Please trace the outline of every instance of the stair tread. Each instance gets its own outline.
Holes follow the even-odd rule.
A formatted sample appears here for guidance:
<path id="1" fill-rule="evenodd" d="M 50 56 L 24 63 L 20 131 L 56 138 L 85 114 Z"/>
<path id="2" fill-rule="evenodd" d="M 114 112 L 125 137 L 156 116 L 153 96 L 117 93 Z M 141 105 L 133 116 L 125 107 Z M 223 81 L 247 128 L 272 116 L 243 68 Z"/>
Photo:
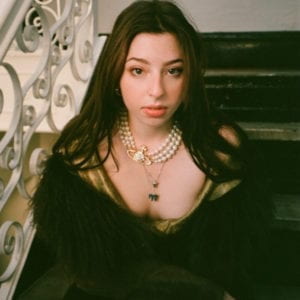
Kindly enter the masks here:
<path id="1" fill-rule="evenodd" d="M 298 141 L 300 141 L 300 122 L 287 122 L 283 123 L 269 122 L 238 122 L 241 127 L 246 131 L 250 138 L 254 139 L 273 140 Z"/>
<path id="2" fill-rule="evenodd" d="M 264 77 L 299 77 L 300 75 L 300 70 L 287 69 L 283 69 L 253 68 L 254 69 L 246 68 L 240 68 L 236 69 L 232 68 L 211 68 L 206 70 L 205 76 L 208 77 L 228 76 L 249 77 L 247 76 Z"/>
<path id="3" fill-rule="evenodd" d="M 295 221 L 299 221 L 300 223 L 300 195 L 277 194 L 276 194 L 275 194 L 273 198 L 273 199 L 275 206 L 275 219 L 280 220 Z"/>

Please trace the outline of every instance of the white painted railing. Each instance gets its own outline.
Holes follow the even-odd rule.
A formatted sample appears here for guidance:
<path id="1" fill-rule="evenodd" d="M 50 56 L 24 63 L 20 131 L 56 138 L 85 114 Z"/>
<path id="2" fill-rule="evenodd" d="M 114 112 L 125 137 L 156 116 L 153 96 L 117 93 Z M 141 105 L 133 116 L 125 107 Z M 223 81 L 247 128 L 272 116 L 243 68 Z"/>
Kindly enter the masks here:
<path id="1" fill-rule="evenodd" d="M 23 267 L 34 236 L 34 230 L 31 225 L 31 216 L 27 209 L 27 203 L 32 191 L 32 182 L 35 177 L 40 174 L 48 151 L 36 142 L 37 134 L 59 132 L 66 122 L 78 112 L 86 90 L 87 84 L 93 70 L 94 64 L 101 50 L 104 40 L 97 37 L 94 31 L 97 0 L 0 0 L 0 155 L 0 299 L 11 299 Z"/>

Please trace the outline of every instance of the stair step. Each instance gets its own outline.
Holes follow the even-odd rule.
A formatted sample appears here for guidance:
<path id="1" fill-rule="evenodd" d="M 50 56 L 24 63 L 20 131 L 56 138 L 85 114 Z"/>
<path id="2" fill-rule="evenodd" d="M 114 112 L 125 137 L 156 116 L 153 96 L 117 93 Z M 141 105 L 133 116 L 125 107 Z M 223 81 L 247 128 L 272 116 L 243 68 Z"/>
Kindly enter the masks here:
<path id="1" fill-rule="evenodd" d="M 300 123 L 296 122 L 290 123 L 279 123 L 257 122 L 239 122 L 239 125 L 246 131 L 248 135 L 251 139 L 260 140 L 271 140 L 292 141 L 300 141 Z"/>
<path id="2" fill-rule="evenodd" d="M 225 32 L 203 33 L 203 39 L 205 46 L 207 58 L 207 63 L 209 68 L 230 68 L 234 67 L 245 68 L 263 68 L 290 69 L 299 70 L 300 66 L 300 31 L 271 31 L 267 32 Z"/>
<path id="3" fill-rule="evenodd" d="M 273 198 L 275 209 L 275 213 L 274 211 L 275 217 L 274 224 L 273 224 L 275 228 L 295 230 L 300 231 L 300 195 L 279 194 L 275 194 Z"/>
<path id="4" fill-rule="evenodd" d="M 212 77 L 210 78 L 217 77 L 243 77 L 241 78 L 248 77 L 266 77 L 272 79 L 272 78 L 281 77 L 300 77 L 300 70 L 283 69 L 281 70 L 276 69 L 256 68 L 252 69 L 248 68 L 243 69 L 237 68 L 232 68 L 228 69 L 222 68 L 212 68 L 207 70 L 205 74 L 205 77 Z"/>

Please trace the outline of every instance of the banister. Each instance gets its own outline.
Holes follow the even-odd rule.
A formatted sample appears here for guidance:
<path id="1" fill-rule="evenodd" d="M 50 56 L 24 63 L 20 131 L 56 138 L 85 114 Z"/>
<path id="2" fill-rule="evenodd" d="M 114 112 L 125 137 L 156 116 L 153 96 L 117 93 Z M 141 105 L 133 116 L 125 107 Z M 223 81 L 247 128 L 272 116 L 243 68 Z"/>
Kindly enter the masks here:
<path id="1" fill-rule="evenodd" d="M 49 0 L 45 1 L 37 0 L 12 0 L 1 3 L 0 18 L 0 251 L 1 255 L 0 274 L 0 299 L 8 300 L 13 298 L 15 289 L 36 231 L 31 223 L 31 214 L 28 210 L 28 200 L 31 196 L 37 179 L 36 175 L 41 173 L 48 149 L 52 145 L 47 141 L 40 144 L 39 139 L 51 132 L 53 138 L 55 132 L 59 132 L 66 122 L 78 112 L 86 90 L 88 82 L 106 38 L 96 36 L 94 28 L 96 11 L 94 7 L 96 0 Z"/>
<path id="2" fill-rule="evenodd" d="M 19 26 L 23 20 L 29 8 L 32 3 L 32 0 L 25 0 L 21 1 L 15 0 L 7 1 L 1 3 L 0 18 L 0 60 L 1 62 L 8 49 L 17 31 Z"/>

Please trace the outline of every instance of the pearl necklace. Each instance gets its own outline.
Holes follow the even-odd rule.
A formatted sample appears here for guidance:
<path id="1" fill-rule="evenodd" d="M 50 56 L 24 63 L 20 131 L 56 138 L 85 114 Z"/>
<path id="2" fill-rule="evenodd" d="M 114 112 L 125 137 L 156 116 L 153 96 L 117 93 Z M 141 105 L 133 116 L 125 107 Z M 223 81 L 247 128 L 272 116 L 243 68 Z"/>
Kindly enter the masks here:
<path id="1" fill-rule="evenodd" d="M 162 145 L 156 150 L 152 152 L 148 152 L 148 146 L 143 145 L 139 148 L 137 148 L 133 137 L 129 127 L 127 114 L 122 114 L 119 121 L 119 132 L 122 143 L 126 147 L 128 156 L 135 161 L 141 163 L 145 165 L 150 165 L 153 163 L 163 163 L 173 157 L 177 151 L 181 143 L 182 137 L 182 133 L 180 129 L 174 123 L 168 136 Z"/>

